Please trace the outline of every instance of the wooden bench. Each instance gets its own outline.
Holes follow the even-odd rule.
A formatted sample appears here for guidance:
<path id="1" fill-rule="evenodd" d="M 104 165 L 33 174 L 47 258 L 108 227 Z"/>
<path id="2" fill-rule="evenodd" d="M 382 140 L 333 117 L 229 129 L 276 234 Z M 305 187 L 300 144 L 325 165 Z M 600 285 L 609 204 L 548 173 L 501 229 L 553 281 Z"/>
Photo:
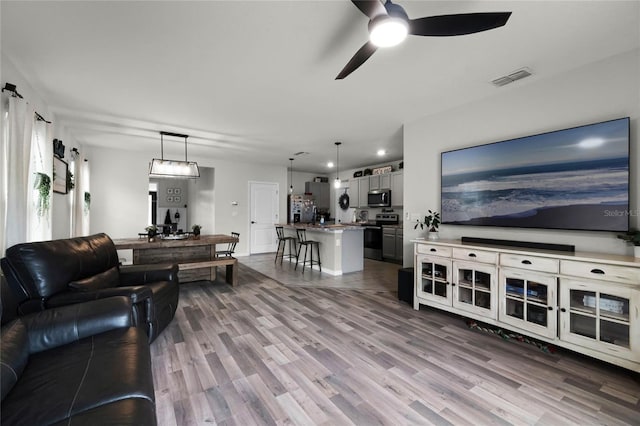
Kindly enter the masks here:
<path id="1" fill-rule="evenodd" d="M 226 282 L 231 285 L 234 286 L 238 284 L 238 262 L 236 258 L 230 257 L 226 257 L 224 258 L 220 258 L 213 260 L 202 261 L 198 262 L 184 263 L 179 264 L 179 271 L 207 268 L 217 268 L 219 266 L 226 266 Z M 216 279 L 215 269 L 213 274 L 212 272 L 212 280 Z"/>

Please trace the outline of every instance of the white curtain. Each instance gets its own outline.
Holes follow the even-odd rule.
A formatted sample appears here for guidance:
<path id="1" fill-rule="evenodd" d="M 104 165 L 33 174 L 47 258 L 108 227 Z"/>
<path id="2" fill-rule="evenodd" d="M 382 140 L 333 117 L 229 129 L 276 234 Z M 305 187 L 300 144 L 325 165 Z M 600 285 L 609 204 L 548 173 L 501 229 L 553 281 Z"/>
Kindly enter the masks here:
<path id="1" fill-rule="evenodd" d="M 53 147 L 49 131 L 49 126 L 45 121 L 34 119 L 35 121 L 33 126 L 31 144 L 31 160 L 29 165 L 28 184 L 28 189 L 30 193 L 30 201 L 27 205 L 27 232 L 26 241 L 37 241 L 50 240 L 52 237 L 52 210 L 51 205 L 53 197 Z M 39 181 L 44 178 L 48 180 L 48 195 L 44 196 L 40 192 L 38 188 Z"/>
<path id="2" fill-rule="evenodd" d="M 87 193 L 90 196 L 89 162 L 81 152 L 73 162 L 75 186 L 73 195 L 74 199 L 72 215 L 73 219 L 72 236 L 87 236 L 90 232 L 90 215 L 91 203 L 86 201 Z"/>
<path id="3" fill-rule="evenodd" d="M 4 95 L 2 101 L 2 115 L 3 131 L 1 137 L 2 146 L 0 150 L 0 252 L 3 256 L 7 248 L 15 244 L 27 241 L 27 211 L 30 199 L 29 184 L 29 173 L 32 133 L 35 111 L 29 104 L 22 99 Z"/>

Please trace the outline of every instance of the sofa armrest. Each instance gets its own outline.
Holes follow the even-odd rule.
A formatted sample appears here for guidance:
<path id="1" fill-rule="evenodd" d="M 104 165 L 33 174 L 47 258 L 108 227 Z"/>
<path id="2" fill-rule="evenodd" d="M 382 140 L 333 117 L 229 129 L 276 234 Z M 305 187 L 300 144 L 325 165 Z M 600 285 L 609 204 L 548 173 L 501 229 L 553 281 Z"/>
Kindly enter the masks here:
<path id="1" fill-rule="evenodd" d="M 122 296 L 112 297 L 50 309 L 20 317 L 27 327 L 30 353 L 34 353 L 71 343 L 90 336 L 116 329 L 133 326 L 132 310 L 130 298 Z"/>
<path id="2" fill-rule="evenodd" d="M 155 318 L 154 304 L 152 298 L 152 290 L 144 286 L 130 286 L 128 287 L 119 287 L 109 288 L 92 291 L 69 291 L 57 294 L 48 299 L 46 303 L 48 308 L 56 307 L 80 303 L 117 296 L 125 296 L 129 298 L 132 304 L 143 304 L 145 315 L 144 319 L 146 323 L 151 323 Z"/>
<path id="3" fill-rule="evenodd" d="M 120 286 L 135 286 L 147 284 L 160 281 L 171 281 L 178 282 L 178 264 L 142 264 L 140 265 L 130 265 L 120 266 Z"/>

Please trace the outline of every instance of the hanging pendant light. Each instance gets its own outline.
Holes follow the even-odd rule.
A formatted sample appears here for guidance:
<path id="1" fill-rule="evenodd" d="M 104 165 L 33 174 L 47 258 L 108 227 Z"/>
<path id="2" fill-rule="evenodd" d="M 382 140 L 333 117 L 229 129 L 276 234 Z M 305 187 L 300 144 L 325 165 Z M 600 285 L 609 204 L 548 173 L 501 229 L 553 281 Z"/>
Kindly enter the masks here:
<path id="1" fill-rule="evenodd" d="M 290 162 L 290 181 L 289 194 L 293 194 L 294 189 L 293 182 L 292 174 L 293 170 L 293 158 L 289 158 Z"/>
<path id="2" fill-rule="evenodd" d="M 161 136 L 161 159 L 154 158 L 151 163 L 149 173 L 149 177 L 160 178 L 199 178 L 200 175 L 198 166 L 196 162 L 189 162 L 187 159 L 187 141 L 188 135 L 166 132 L 160 132 Z M 185 161 L 171 160 L 165 160 L 163 156 L 163 136 L 168 136 L 180 138 L 184 138 L 185 148 Z"/>
<path id="3" fill-rule="evenodd" d="M 334 187 L 336 188 L 340 188 L 341 184 L 341 182 L 339 176 L 339 148 L 341 144 L 341 142 L 335 142 L 337 152 L 336 167 L 336 178 L 334 182 Z"/>

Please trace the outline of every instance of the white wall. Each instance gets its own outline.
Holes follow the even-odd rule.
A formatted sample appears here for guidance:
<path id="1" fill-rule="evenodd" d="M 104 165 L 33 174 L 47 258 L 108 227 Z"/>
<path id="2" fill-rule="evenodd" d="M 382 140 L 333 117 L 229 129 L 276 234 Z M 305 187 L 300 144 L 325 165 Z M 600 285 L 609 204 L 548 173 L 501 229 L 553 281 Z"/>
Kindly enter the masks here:
<path id="1" fill-rule="evenodd" d="M 148 172 L 151 155 L 143 152 L 137 152 L 95 147 L 85 148 L 85 154 L 89 161 L 90 168 L 91 190 L 90 233 L 106 232 L 111 238 L 129 238 L 136 237 L 138 233 L 145 232 L 145 228 L 148 224 L 148 199 L 149 183 Z M 159 222 L 165 218 L 158 218 Z"/>
<path id="2" fill-rule="evenodd" d="M 640 115 L 640 49 L 562 74 L 544 79 L 517 82 L 496 90 L 496 96 L 404 124 L 404 211 L 423 216 L 428 209 L 440 210 L 440 155 L 442 151 L 488 143 L 627 116 L 631 116 L 631 194 L 630 198 L 631 226 L 638 227 L 640 155 L 638 145 L 638 123 Z M 625 254 L 632 255 L 632 249 L 616 238 L 616 234 L 608 232 L 537 230 L 509 228 L 489 228 L 445 225 L 440 228 L 440 238 L 457 238 L 467 236 L 576 245 L 576 250 Z M 404 227 L 404 266 L 413 264 L 412 246 L 408 241 L 420 235 L 407 220 Z"/>
<path id="3" fill-rule="evenodd" d="M 104 232 L 115 238 L 123 238 L 134 237 L 147 226 L 148 190 L 148 166 L 154 152 L 137 152 L 95 147 L 89 147 L 87 153 L 91 167 L 91 233 Z M 236 249 L 238 255 L 248 254 L 249 248 L 249 181 L 274 182 L 278 184 L 280 189 L 279 199 L 280 217 L 286 221 L 287 166 L 270 166 L 258 164 L 194 158 L 200 166 L 215 168 L 215 185 L 213 206 L 209 205 L 207 213 L 203 212 L 197 202 L 190 198 L 190 204 L 198 207 L 198 213 L 191 212 L 193 219 L 203 226 L 203 234 L 219 233 L 228 234 L 235 231 L 241 234 L 240 241 Z M 213 226 L 206 225 L 212 216 L 214 219 Z M 212 214 L 207 219 L 206 214 Z"/>
<path id="4" fill-rule="evenodd" d="M 201 231 L 205 234 L 215 234 L 215 216 L 216 212 L 215 205 L 215 171 L 212 167 L 199 167 L 201 176 L 199 179 L 189 180 L 188 191 L 189 204 L 188 205 L 188 225 L 186 231 L 191 231 L 193 225 L 197 224 L 201 226 Z"/>

